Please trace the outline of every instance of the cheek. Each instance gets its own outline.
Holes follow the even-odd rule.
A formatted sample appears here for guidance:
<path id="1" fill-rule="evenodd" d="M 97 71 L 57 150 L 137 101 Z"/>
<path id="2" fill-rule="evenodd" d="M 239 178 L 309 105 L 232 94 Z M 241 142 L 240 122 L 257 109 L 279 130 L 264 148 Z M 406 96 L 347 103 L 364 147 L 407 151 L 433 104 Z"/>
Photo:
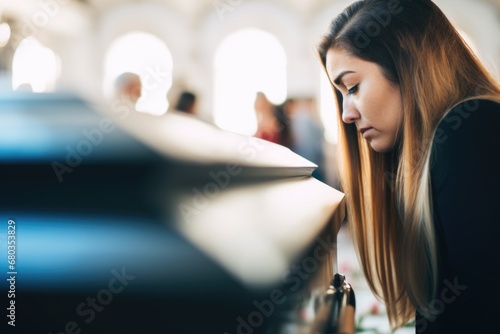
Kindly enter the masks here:
<path id="1" fill-rule="evenodd" d="M 402 105 L 399 90 L 388 83 L 384 85 L 380 85 L 376 93 L 376 97 L 373 102 L 374 105 L 376 105 L 377 114 L 377 118 L 381 120 L 389 130 L 393 131 L 397 128 L 401 118 L 402 112 Z"/>
<path id="2" fill-rule="evenodd" d="M 375 122 L 375 124 L 371 124 L 376 127 L 377 123 L 380 126 L 386 122 L 385 118 L 387 117 L 387 104 L 388 102 L 387 97 L 384 93 L 384 91 L 380 89 L 374 84 L 372 89 L 366 90 L 365 94 L 361 95 L 359 99 L 359 108 L 363 115 L 371 122 Z"/>
<path id="3" fill-rule="evenodd" d="M 393 119 L 393 123 L 397 126 L 401 123 L 402 117 L 402 103 L 399 91 L 398 90 L 394 90 L 390 97 L 388 98 L 390 98 L 389 103 L 390 101 L 390 112 Z"/>

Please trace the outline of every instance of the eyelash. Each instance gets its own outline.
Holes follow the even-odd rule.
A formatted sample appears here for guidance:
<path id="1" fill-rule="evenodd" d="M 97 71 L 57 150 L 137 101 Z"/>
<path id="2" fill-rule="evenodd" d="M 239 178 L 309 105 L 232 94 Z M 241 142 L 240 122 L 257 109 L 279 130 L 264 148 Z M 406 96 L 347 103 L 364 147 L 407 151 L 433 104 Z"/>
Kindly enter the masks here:
<path id="1" fill-rule="evenodd" d="M 347 95 L 351 95 L 357 92 L 358 86 L 359 85 L 357 85 L 353 86 L 350 90 L 349 88 L 348 93 Z"/>

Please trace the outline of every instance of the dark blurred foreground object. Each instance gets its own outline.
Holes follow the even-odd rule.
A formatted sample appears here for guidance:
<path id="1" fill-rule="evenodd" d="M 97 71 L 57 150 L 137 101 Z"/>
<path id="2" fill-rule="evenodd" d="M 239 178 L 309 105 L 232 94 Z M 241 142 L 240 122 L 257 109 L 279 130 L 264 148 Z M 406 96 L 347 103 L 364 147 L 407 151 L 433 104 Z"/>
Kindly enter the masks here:
<path id="1" fill-rule="evenodd" d="M 351 286 L 346 282 L 344 274 L 335 273 L 331 284 L 325 294 L 322 298 L 318 298 L 316 306 L 317 313 L 312 327 L 311 334 L 348 334 L 355 333 L 355 296 Z"/>
<path id="2" fill-rule="evenodd" d="M 343 194 L 310 177 L 315 165 L 284 148 L 261 140 L 222 131 L 207 123 L 176 113 L 160 118 L 137 113 L 118 103 L 101 112 L 73 95 L 12 93 L 0 96 L 0 194 L 1 292 L 4 297 L 1 302 L 3 333 L 229 333 L 307 333 L 317 318 L 315 302 L 322 297 L 332 279 L 336 234 L 344 218 Z M 14 242 L 15 263 L 8 264 L 7 240 Z M 8 234 L 8 225 L 15 225 L 15 232 Z M 15 326 L 7 325 L 14 318 Z"/>

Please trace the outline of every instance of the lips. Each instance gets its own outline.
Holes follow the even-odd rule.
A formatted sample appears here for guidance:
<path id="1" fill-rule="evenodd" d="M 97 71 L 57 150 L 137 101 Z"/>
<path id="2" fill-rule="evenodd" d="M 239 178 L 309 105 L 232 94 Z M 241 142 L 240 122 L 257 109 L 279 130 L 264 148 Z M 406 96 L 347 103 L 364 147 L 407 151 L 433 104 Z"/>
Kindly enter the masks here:
<path id="1" fill-rule="evenodd" d="M 368 131 L 369 129 L 373 129 L 370 127 L 365 127 L 367 128 L 362 128 L 359 130 L 362 136 L 366 131 Z"/>

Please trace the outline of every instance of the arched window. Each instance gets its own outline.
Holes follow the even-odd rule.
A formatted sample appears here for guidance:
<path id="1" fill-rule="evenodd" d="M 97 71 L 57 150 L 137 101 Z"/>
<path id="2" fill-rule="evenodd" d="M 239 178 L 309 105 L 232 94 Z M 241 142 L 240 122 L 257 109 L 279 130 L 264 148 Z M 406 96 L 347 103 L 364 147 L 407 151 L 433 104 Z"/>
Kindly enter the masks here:
<path id="1" fill-rule="evenodd" d="M 266 94 L 270 101 L 275 104 L 282 103 L 286 98 L 287 87 L 286 82 L 286 56 L 283 48 L 280 43 L 273 35 L 258 29 L 242 29 L 227 36 L 221 43 L 215 55 L 214 64 L 214 122 L 222 128 L 239 133 L 250 135 L 255 133 L 257 126 L 254 104 L 256 92 L 261 91 Z"/>
<path id="2" fill-rule="evenodd" d="M 19 44 L 13 56 L 12 71 L 12 86 L 13 90 L 22 89 L 25 85 L 34 92 L 44 92 L 53 91 L 55 88 L 56 81 L 60 74 L 60 60 L 52 50 L 44 46 L 36 39 L 31 36 L 22 40 Z"/>
<path id="3" fill-rule="evenodd" d="M 104 63 L 104 94 L 109 98 L 113 97 L 114 83 L 115 79 L 121 74 L 125 72 L 132 72 L 140 75 L 142 86 L 142 96 L 137 102 L 136 107 L 138 111 L 147 112 L 156 115 L 160 115 L 166 112 L 168 108 L 167 92 L 171 88 L 172 82 L 172 78 L 173 62 L 171 54 L 164 42 L 152 34 L 141 32 L 131 32 L 117 38 L 110 46 L 106 55 Z"/>

